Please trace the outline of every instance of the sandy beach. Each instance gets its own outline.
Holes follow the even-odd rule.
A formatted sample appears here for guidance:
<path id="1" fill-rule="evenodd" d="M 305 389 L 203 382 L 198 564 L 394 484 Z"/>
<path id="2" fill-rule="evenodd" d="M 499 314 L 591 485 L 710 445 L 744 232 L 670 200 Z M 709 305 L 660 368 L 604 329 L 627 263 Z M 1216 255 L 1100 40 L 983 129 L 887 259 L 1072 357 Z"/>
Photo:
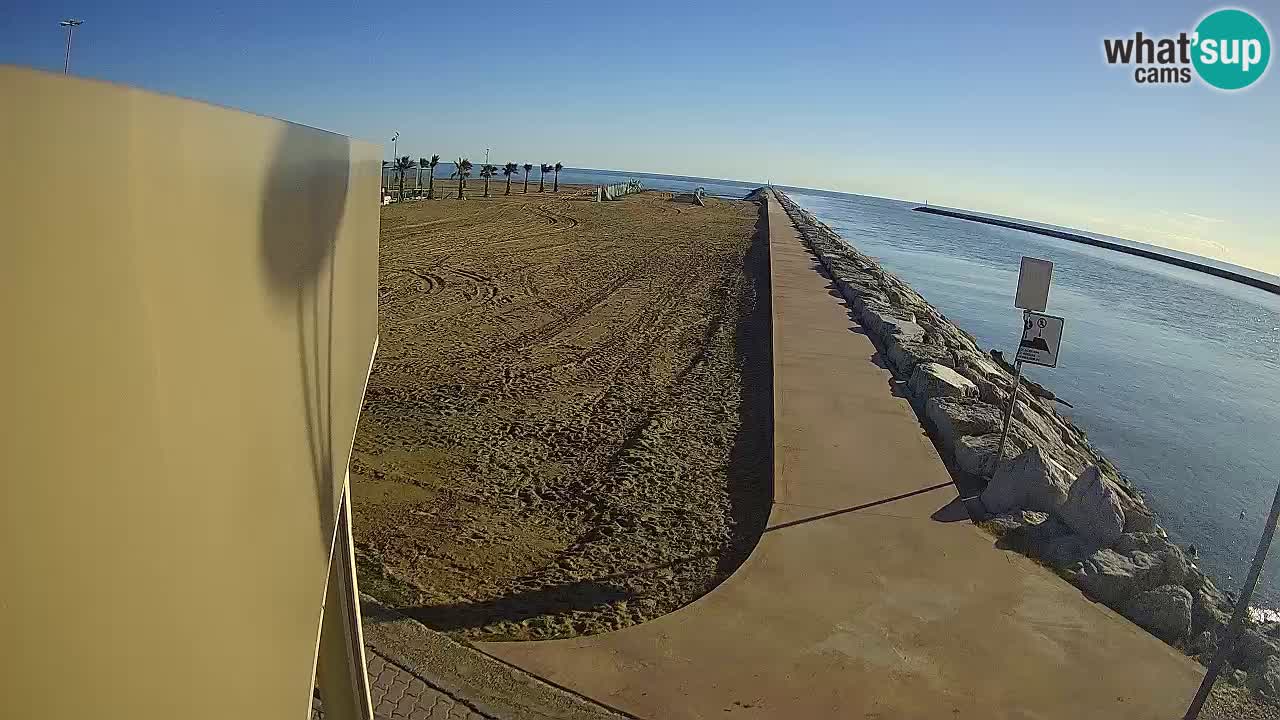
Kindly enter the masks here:
<path id="1" fill-rule="evenodd" d="M 692 602 L 733 572 L 755 545 L 769 506 L 771 399 L 766 251 L 756 230 L 758 209 L 753 203 L 710 199 L 706 208 L 672 201 L 670 193 L 647 192 L 612 203 L 591 203 L 587 189 L 561 186 L 561 192 L 502 195 L 504 183 L 492 182 L 488 199 L 481 198 L 482 182 L 472 179 L 465 199 L 395 203 L 382 210 L 379 348 L 352 457 L 355 535 L 362 589 L 439 630 L 485 639 L 533 639 L 589 634 L 642 622 Z M 436 179 L 436 192 L 454 194 L 452 182 Z"/>

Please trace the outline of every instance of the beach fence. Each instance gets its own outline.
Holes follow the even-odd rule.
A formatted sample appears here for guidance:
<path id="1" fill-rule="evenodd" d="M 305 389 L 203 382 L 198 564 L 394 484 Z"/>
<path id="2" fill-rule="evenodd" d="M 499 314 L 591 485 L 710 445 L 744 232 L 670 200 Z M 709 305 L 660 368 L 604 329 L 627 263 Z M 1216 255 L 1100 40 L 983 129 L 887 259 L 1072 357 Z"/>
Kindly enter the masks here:
<path id="1" fill-rule="evenodd" d="M 8 391 L 0 409 L 0 454 L 7 465 L 0 537 L 6 648 L 0 660 L 0 718 L 174 720 L 305 717 L 318 684 L 328 720 L 372 720 L 351 540 L 348 461 L 378 335 L 379 146 L 287 122 L 120 85 L 0 65 L 0 133 L 8 149 L 0 173 L 0 319 L 9 351 L 0 362 Z M 51 167 L 69 167 L 91 157 L 99 161 L 93 192 L 70 197 L 29 181 Z"/>
<path id="2" fill-rule="evenodd" d="M 632 179 L 627 182 L 598 186 L 596 190 L 595 202 L 618 200 L 627 195 L 640 192 L 642 188 L 640 181 L 637 179 Z"/>

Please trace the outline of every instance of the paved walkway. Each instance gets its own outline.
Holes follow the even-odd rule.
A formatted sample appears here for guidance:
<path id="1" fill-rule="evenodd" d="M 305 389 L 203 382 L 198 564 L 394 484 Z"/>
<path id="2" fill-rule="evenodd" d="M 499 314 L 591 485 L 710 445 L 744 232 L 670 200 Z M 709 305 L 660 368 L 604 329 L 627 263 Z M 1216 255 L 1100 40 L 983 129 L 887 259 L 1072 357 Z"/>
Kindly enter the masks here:
<path id="1" fill-rule="evenodd" d="M 368 665 L 367 669 L 371 687 L 375 720 L 485 720 L 491 717 L 475 711 L 464 702 L 453 697 L 370 648 L 366 648 Z M 312 711 L 312 720 L 324 720 L 323 706 L 319 699 L 314 699 Z"/>
<path id="2" fill-rule="evenodd" d="M 948 473 L 906 402 L 893 394 L 890 374 L 874 363 L 875 347 L 851 320 L 775 200 L 770 202 L 769 218 L 774 328 L 775 408 L 775 499 L 768 529 L 750 559 L 717 590 L 677 612 L 639 626 L 601 635 L 560 641 L 480 644 L 486 652 L 610 706 L 650 720 L 685 718 L 1019 718 L 1160 719 L 1180 717 L 1202 674 L 1198 666 L 1024 557 L 994 549 L 992 539 L 964 520 Z"/>

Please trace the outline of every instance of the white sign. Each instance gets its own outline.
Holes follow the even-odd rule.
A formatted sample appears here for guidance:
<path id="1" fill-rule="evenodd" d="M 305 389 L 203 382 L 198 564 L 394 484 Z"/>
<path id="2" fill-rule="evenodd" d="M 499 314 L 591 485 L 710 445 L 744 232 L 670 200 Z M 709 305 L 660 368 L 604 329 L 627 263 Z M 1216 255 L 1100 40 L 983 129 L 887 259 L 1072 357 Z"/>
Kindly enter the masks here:
<path id="1" fill-rule="evenodd" d="M 1064 322 L 1064 318 L 1028 311 L 1024 316 L 1024 331 L 1016 353 L 1016 360 L 1051 367 L 1056 367 Z"/>
<path id="2" fill-rule="evenodd" d="M 1021 261 L 1018 284 L 1015 300 L 1015 307 L 1036 312 L 1042 312 L 1046 309 L 1053 268 L 1053 262 L 1024 256 Z"/>

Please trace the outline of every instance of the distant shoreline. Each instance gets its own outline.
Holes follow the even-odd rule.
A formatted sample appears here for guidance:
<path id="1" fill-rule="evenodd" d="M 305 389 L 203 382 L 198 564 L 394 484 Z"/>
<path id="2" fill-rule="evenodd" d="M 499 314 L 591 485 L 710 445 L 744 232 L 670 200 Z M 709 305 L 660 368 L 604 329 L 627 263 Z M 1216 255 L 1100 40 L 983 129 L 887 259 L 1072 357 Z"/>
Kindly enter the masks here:
<path id="1" fill-rule="evenodd" d="M 1048 236 L 1098 247 L 1162 262 L 1190 269 L 1248 285 L 1276 294 L 1280 294 L 1280 283 L 1270 281 L 1228 269 L 1186 258 L 1113 242 L 1081 234 L 1033 224 L 944 208 L 925 206 L 917 206 L 915 211 L 1005 227 Z"/>

